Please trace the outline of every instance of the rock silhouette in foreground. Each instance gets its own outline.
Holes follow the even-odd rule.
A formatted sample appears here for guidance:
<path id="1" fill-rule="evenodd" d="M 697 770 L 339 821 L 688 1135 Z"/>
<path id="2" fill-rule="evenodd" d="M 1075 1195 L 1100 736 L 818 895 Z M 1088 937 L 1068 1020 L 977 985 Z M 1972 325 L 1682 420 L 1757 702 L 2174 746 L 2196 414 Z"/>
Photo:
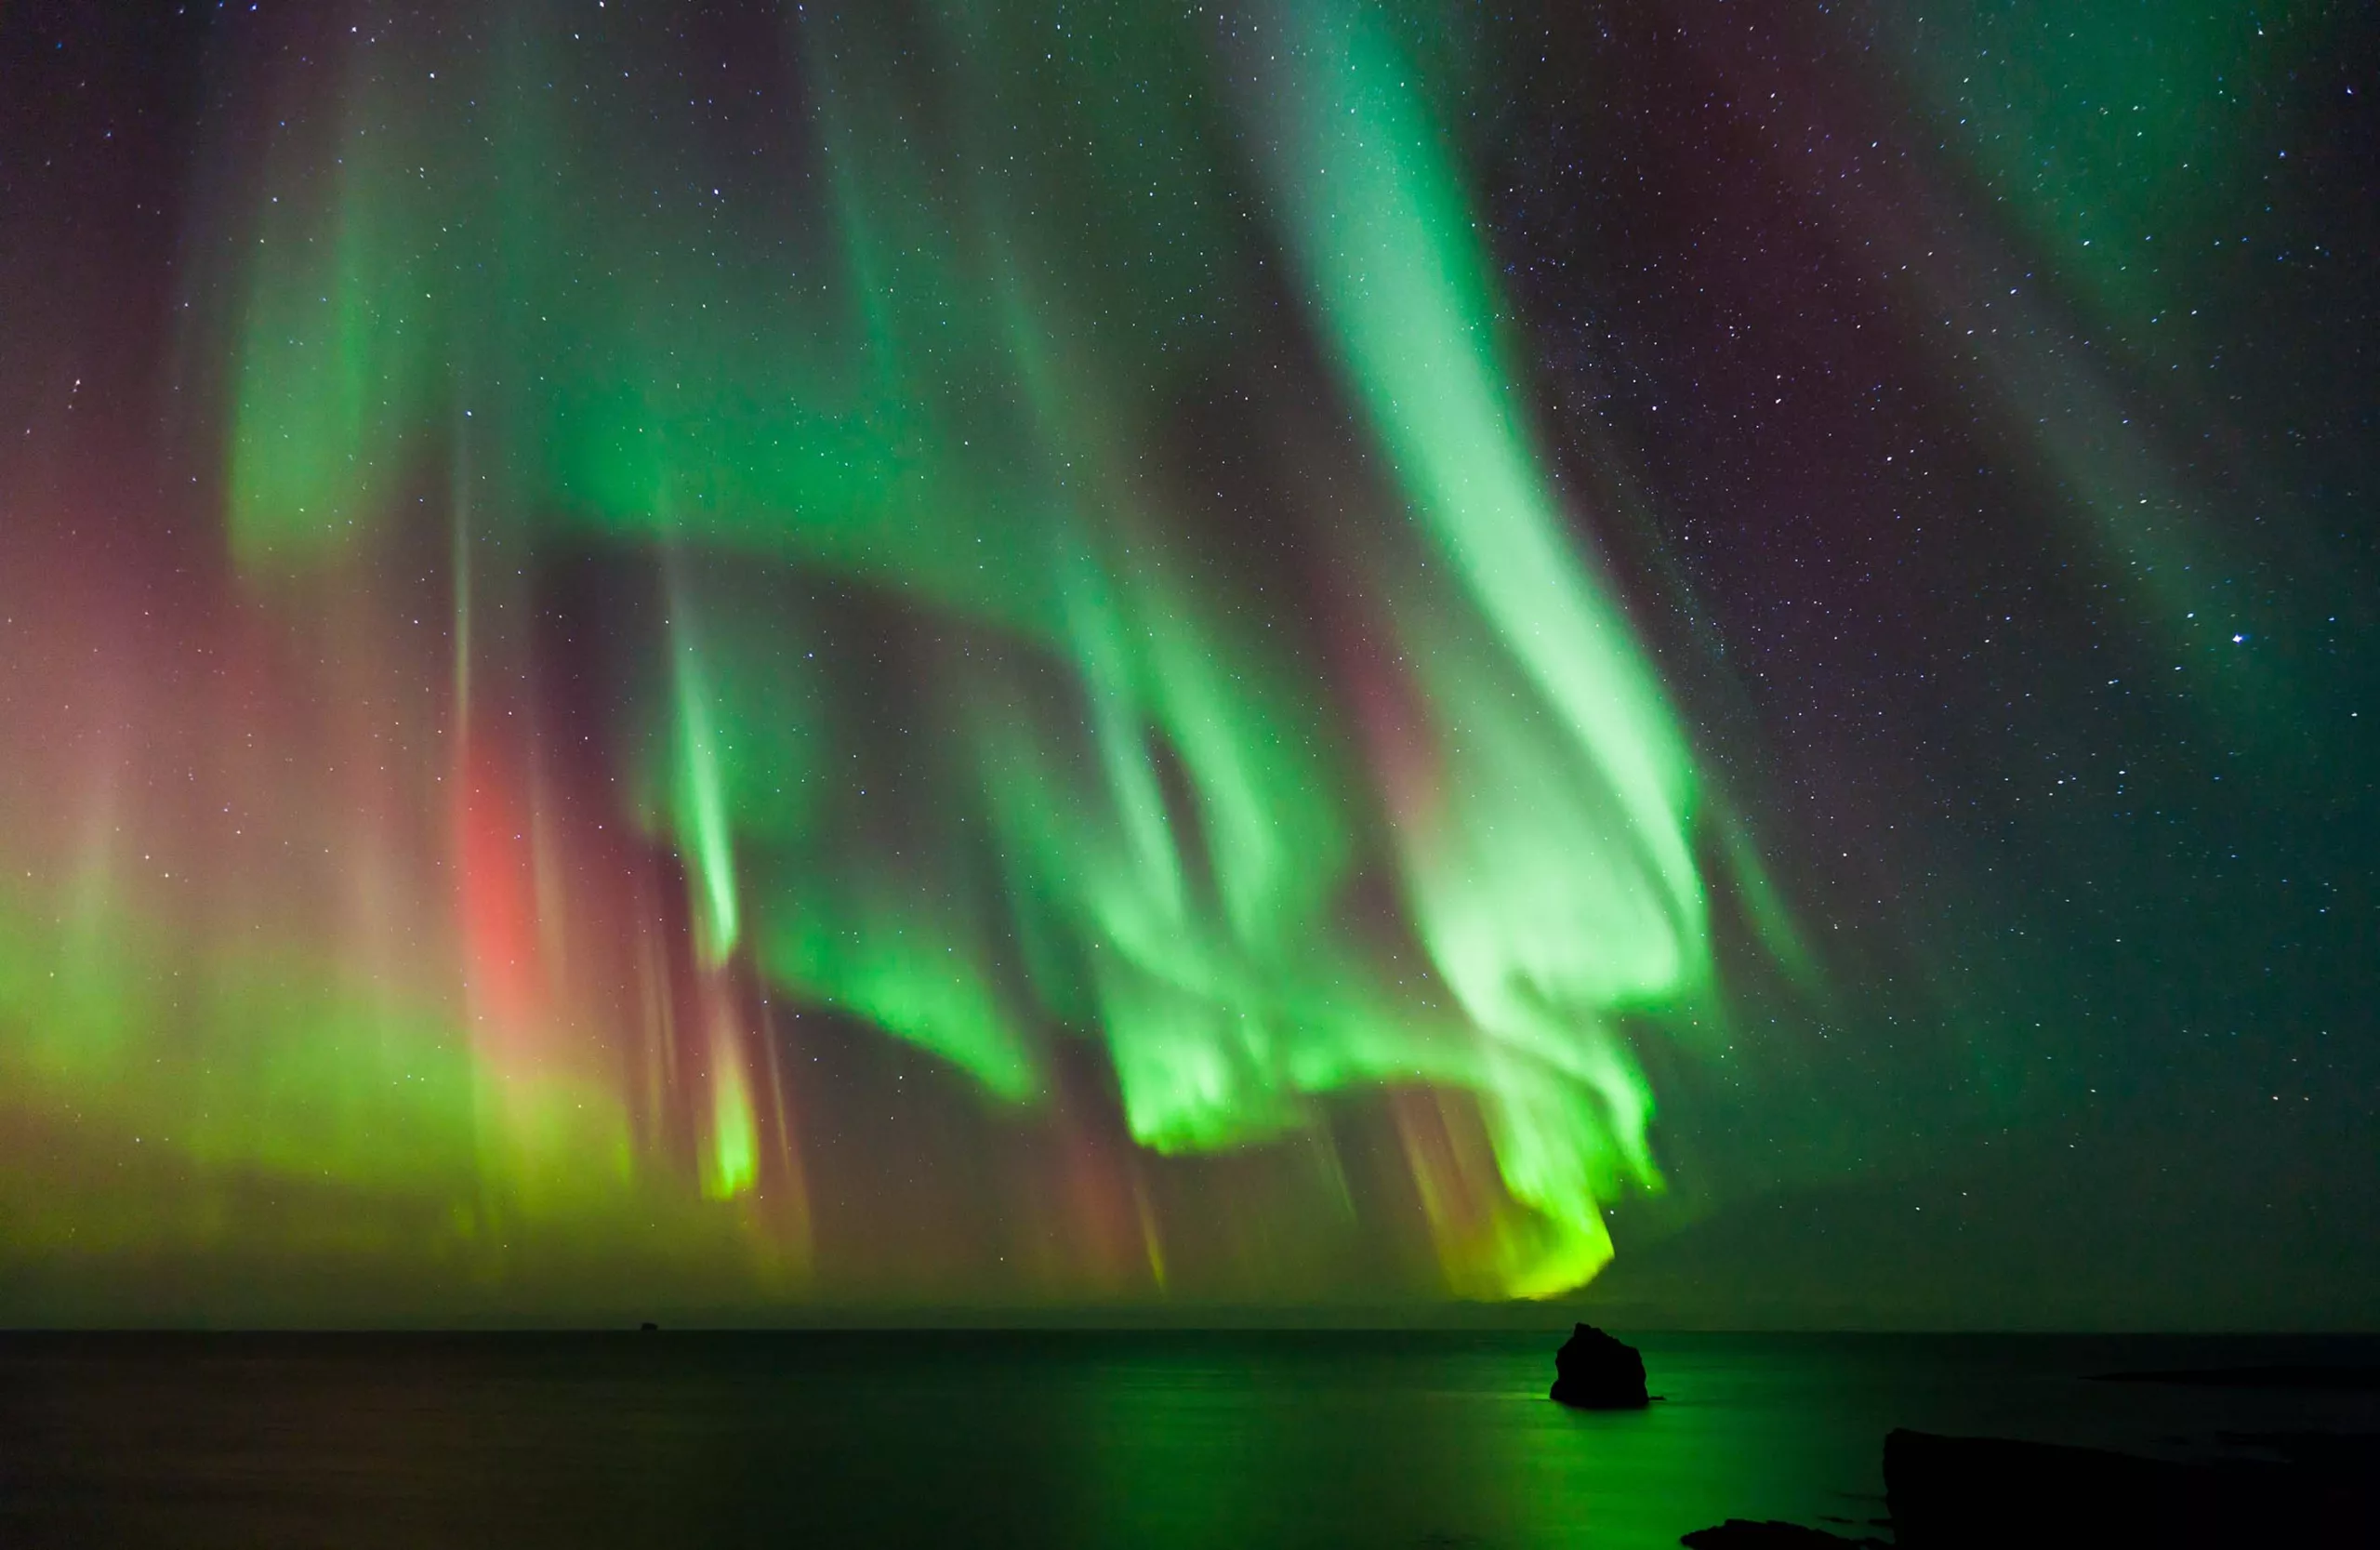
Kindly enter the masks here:
<path id="1" fill-rule="evenodd" d="M 2365 1544 L 2380 1542 L 2380 1498 L 2373 1466 L 2380 1461 L 2380 1438 L 2347 1437 L 2320 1438 L 2328 1447 L 2293 1446 L 2285 1436 L 2267 1441 L 2284 1459 L 2183 1462 L 2016 1440 L 1947 1437 L 1897 1429 L 1886 1437 L 1884 1461 L 1888 1506 L 1899 1544 L 1953 1550 L 2022 1543 L 2037 1546 L 2153 1544 L 2162 1547 L 2272 1544 Z"/>
<path id="2" fill-rule="evenodd" d="M 2188 1462 L 2010 1439 L 1950 1437 L 1897 1429 L 1886 1437 L 1884 1464 L 1888 1509 L 1898 1550 L 2099 1550 L 2136 1544 L 2165 1550 L 2237 1550 L 2244 1545 L 2380 1545 L 2380 1437 L 2367 1434 L 2224 1434 L 2226 1440 L 2280 1454 L 2276 1460 L 2231 1458 Z M 1878 1544 L 1786 1523 L 1733 1520 L 1682 1536 L 1690 1550 L 1853 1550 Z"/>
<path id="3" fill-rule="evenodd" d="M 1551 1390 L 1551 1398 L 1568 1406 L 1586 1409 L 1642 1409 L 1649 1404 L 1644 1367 L 1640 1352 L 1597 1328 L 1580 1322 L 1556 1354 L 1557 1377 Z"/>
<path id="4" fill-rule="evenodd" d="M 1718 1526 L 1687 1533 L 1680 1541 L 1690 1550 L 1892 1550 L 1886 1542 L 1871 1538 L 1854 1540 L 1822 1530 L 1777 1520 L 1757 1521 L 1732 1518 Z"/>

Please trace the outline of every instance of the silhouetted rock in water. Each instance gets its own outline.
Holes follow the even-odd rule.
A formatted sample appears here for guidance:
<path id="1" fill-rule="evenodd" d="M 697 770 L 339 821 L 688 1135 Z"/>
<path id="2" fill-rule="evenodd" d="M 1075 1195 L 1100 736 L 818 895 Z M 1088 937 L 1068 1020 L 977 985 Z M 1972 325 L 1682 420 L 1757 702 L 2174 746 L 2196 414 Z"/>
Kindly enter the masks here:
<path id="1" fill-rule="evenodd" d="M 2380 1479 L 2380 1433 L 2347 1433 L 2332 1431 L 2233 1432 L 2217 1432 L 2217 1440 L 2228 1445 L 2261 1448 L 2277 1452 L 2289 1463 L 2313 1465 L 2318 1472 L 2345 1471 Z"/>
<path id="2" fill-rule="evenodd" d="M 1865 1538 L 1854 1540 L 1812 1528 L 1777 1520 L 1758 1521 L 1730 1518 L 1721 1525 L 1692 1531 L 1681 1537 L 1681 1543 L 1692 1550 L 1890 1550 L 1886 1541 Z"/>
<path id="3" fill-rule="evenodd" d="M 640 1324 L 640 1331 L 645 1333 L 652 1333 L 658 1332 L 660 1327 L 654 1321 L 645 1321 Z"/>
<path id="4" fill-rule="evenodd" d="M 1884 1468 L 1895 1550 L 1989 1550 L 2011 1546 L 2106 1550 L 2114 1546 L 2198 1547 L 2380 1545 L 2380 1435 L 2328 1433 L 2222 1434 L 2222 1441 L 2272 1449 L 2286 1462 L 2227 1459 L 2195 1464 L 2009 1439 L 1946 1437 L 1896 1429 L 1885 1439 Z M 1881 1541 L 1850 1539 L 1794 1524 L 1732 1519 L 1684 1536 L 1681 1543 L 1697 1550 L 1821 1550 L 1832 1546 L 1881 1546 Z"/>
<path id="5" fill-rule="evenodd" d="M 1965 1550 L 1969 1547 L 2120 1545 L 2212 1546 L 2368 1544 L 2380 1543 L 2380 1493 L 2368 1454 L 2285 1463 L 2230 1460 L 2188 1463 L 2007 1439 L 1956 1437 L 1896 1429 L 1886 1437 L 1884 1461 L 1887 1500 L 1897 1544 L 1905 1550 Z"/>
<path id="6" fill-rule="evenodd" d="M 1647 1407 L 1649 1400 L 1640 1352 L 1593 1326 L 1578 1323 L 1572 1335 L 1556 1353 L 1557 1377 L 1550 1392 L 1553 1399 L 1572 1407 L 1593 1409 L 1629 1409 Z"/>

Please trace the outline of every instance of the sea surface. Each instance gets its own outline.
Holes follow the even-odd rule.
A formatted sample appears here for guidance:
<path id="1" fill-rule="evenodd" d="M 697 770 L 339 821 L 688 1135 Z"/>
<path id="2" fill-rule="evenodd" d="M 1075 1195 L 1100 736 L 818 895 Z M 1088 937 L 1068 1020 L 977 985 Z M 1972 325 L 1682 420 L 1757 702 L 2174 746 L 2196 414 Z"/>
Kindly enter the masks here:
<path id="1" fill-rule="evenodd" d="M 1546 1400 L 1557 1333 L 718 1333 L 369 1335 L 0 1335 L 0 1544 L 11 1546 L 614 1546 L 1414 1547 L 1657 1546 L 1729 1517 L 1790 1518 L 1850 1533 L 1882 1532 L 1881 1437 L 1891 1427 L 2033 1437 L 2183 1456 L 2246 1446 L 2224 1436 L 2304 1430 L 2380 1431 L 2380 1397 L 2089 1382 L 2107 1370 L 2380 1360 L 2373 1343 L 2233 1339 L 1637 1334 L 1659 1403 L 1643 1413 L 1578 1414 Z"/>

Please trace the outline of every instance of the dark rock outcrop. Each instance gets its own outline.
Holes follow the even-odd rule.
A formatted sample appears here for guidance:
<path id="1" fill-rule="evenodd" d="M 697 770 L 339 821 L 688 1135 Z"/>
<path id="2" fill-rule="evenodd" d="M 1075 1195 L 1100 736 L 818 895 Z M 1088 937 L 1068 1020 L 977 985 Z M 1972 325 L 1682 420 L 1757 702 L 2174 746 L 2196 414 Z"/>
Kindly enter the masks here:
<path id="1" fill-rule="evenodd" d="M 1550 1398 L 1569 1407 L 1587 1409 L 1643 1409 L 1650 1403 L 1641 1353 L 1597 1328 L 1580 1322 L 1555 1356 L 1557 1374 Z"/>
<path id="2" fill-rule="evenodd" d="M 2002 1438 L 1949 1437 L 1897 1429 L 1886 1437 L 1884 1463 L 1888 1508 L 1897 1550 L 2099 1550 L 2139 1544 L 2163 1550 L 2273 1545 L 2380 1545 L 2380 1436 L 2331 1433 L 2225 1434 L 2224 1441 L 2262 1447 L 2281 1455 L 2279 1461 L 2231 1458 L 2187 1462 Z M 1683 1536 L 1693 1550 L 1805 1550 L 1878 1544 L 1788 1523 L 1732 1520 Z"/>
<path id="3" fill-rule="evenodd" d="M 1886 1437 L 1884 1459 L 1888 1507 L 1898 1544 L 1915 1550 L 1963 1550 L 1990 1546 L 2360 1544 L 2380 1543 L 2380 1497 L 2363 1460 L 2176 1462 L 2086 1449 L 1996 1438 L 1957 1437 L 1896 1429 Z"/>
<path id="4" fill-rule="evenodd" d="M 1695 1530 L 1681 1537 L 1681 1543 L 1692 1550 L 1890 1550 L 1886 1542 L 1870 1538 L 1851 1539 L 1801 1525 L 1777 1520 L 1756 1521 L 1730 1517 L 1719 1526 Z"/>

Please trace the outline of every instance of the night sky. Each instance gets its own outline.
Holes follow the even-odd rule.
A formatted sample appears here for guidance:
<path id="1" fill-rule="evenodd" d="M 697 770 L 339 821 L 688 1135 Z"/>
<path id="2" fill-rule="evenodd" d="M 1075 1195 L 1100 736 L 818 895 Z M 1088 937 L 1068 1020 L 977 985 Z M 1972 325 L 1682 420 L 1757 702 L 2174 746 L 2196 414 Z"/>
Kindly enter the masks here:
<path id="1" fill-rule="evenodd" d="M 5 3 L 0 32 L 0 1323 L 980 1317 L 1436 1318 L 1460 1305 L 1562 1297 L 1633 1326 L 2372 1327 L 2379 1281 L 2380 691 L 2380 19 L 2354 4 L 1633 5 L 1251 0 L 1245 4 Z"/>

